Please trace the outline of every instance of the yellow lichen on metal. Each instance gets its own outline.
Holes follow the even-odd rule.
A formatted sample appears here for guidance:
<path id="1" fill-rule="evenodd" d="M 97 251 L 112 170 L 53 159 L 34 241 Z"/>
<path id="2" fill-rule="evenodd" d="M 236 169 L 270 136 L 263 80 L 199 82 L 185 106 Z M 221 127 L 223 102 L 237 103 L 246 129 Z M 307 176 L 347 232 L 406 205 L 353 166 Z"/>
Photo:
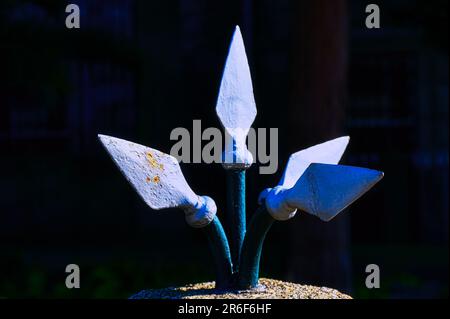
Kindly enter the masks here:
<path id="1" fill-rule="evenodd" d="M 153 152 L 148 151 L 147 153 L 146 151 L 146 157 L 150 165 L 155 168 L 160 168 L 161 170 L 161 164 L 158 163 L 158 162 L 152 153 Z"/>
<path id="2" fill-rule="evenodd" d="M 162 170 L 164 170 L 164 164 L 160 163 L 159 164 L 157 160 L 151 151 L 147 151 L 145 154 L 146 157 L 151 167 L 156 168 Z"/>

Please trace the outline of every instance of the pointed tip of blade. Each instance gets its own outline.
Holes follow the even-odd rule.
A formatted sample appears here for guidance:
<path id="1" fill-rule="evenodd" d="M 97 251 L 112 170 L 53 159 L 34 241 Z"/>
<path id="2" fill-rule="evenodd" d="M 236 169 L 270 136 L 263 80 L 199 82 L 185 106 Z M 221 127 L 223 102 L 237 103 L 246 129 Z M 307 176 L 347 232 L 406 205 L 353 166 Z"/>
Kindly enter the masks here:
<path id="1" fill-rule="evenodd" d="M 105 141 L 117 140 L 121 140 L 126 142 L 126 141 L 119 138 L 117 138 L 112 136 L 101 134 L 99 134 L 97 135 L 100 140 L 100 141 L 104 142 Z"/>
<path id="2" fill-rule="evenodd" d="M 239 41 L 238 45 L 243 46 L 244 46 L 244 44 L 241 30 L 238 24 L 237 26 L 236 24 L 235 28 L 230 45 L 230 49 L 236 41 Z"/>
<path id="3" fill-rule="evenodd" d="M 350 136 L 343 136 L 338 138 L 334 139 L 337 140 L 347 143 L 345 144 L 348 144 L 350 140 Z"/>
<path id="4" fill-rule="evenodd" d="M 106 147 L 107 150 L 109 147 L 107 146 L 113 142 L 128 142 L 124 140 L 119 138 L 114 137 L 107 135 L 102 134 L 98 134 L 97 136 L 100 141 L 104 147 Z"/>
<path id="5" fill-rule="evenodd" d="M 238 42 L 240 42 L 236 44 L 245 48 L 244 42 L 241 30 L 239 26 L 237 24 L 233 33 L 232 39 L 230 45 L 230 50 L 234 43 Z"/>
<path id="6" fill-rule="evenodd" d="M 98 134 L 99 139 L 114 162 L 122 173 L 144 201 L 153 209 L 160 209 L 180 206 L 189 203 L 195 203 L 197 199 L 197 195 L 191 190 L 182 173 L 179 164 L 175 157 L 152 148 L 122 139 L 104 135 Z"/>
<path id="7" fill-rule="evenodd" d="M 251 126 L 257 114 L 256 105 L 254 98 L 252 81 L 243 38 L 239 26 L 236 26 L 229 48 L 220 86 L 216 107 L 216 112 L 223 126 L 227 129 L 240 129 L 244 131 L 248 130 Z"/>
<path id="8" fill-rule="evenodd" d="M 101 143 L 106 147 L 107 147 L 108 143 L 109 142 L 115 139 L 116 139 L 116 138 L 106 135 L 103 134 L 99 134 L 97 135 Z"/>
<path id="9" fill-rule="evenodd" d="M 124 143 L 129 143 L 136 144 L 132 142 L 131 142 L 118 138 L 102 134 L 99 134 L 97 135 L 100 141 L 108 151 L 109 153 L 110 145 L 110 144 L 115 143 L 123 144 Z"/>
<path id="10" fill-rule="evenodd" d="M 358 167 L 339 165 L 320 164 L 315 163 L 310 165 L 305 173 L 305 178 L 302 177 L 295 186 L 299 194 L 303 194 L 302 200 L 306 205 L 307 211 L 325 221 L 329 221 L 351 204 L 367 192 L 384 177 L 384 173 L 380 171 Z M 304 199 L 309 198 L 306 203 Z M 305 197 L 305 190 L 308 192 Z"/>
<path id="11" fill-rule="evenodd" d="M 317 145 L 316 146 L 322 145 L 320 146 L 334 147 L 339 149 L 342 150 L 342 154 L 343 153 L 348 145 L 350 140 L 350 136 L 342 136 Z"/>

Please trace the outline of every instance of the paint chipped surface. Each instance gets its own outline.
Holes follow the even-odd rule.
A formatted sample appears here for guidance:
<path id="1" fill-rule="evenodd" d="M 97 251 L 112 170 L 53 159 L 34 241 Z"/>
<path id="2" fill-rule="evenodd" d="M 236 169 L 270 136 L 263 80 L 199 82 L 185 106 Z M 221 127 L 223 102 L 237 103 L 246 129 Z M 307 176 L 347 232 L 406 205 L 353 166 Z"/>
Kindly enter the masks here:
<path id="1" fill-rule="evenodd" d="M 149 163 L 149 164 L 152 168 L 156 168 L 162 170 L 164 169 L 164 165 L 163 164 L 158 162 L 158 161 L 154 155 L 152 151 L 147 151 L 145 154 L 146 157 Z"/>
<path id="2" fill-rule="evenodd" d="M 152 152 L 151 151 L 147 151 L 145 154 L 148 161 L 150 165 L 151 166 L 155 168 L 156 167 L 158 167 L 158 164 L 154 157 Z"/>
<path id="3" fill-rule="evenodd" d="M 160 179 L 158 175 L 157 175 L 152 178 L 147 176 L 146 178 L 146 182 L 149 183 L 151 182 L 156 183 L 160 183 Z"/>
<path id="4" fill-rule="evenodd" d="M 198 197 L 191 189 L 187 183 L 175 158 L 169 155 L 148 147 L 121 139 L 103 135 L 98 135 L 101 141 L 115 163 L 126 178 L 135 189 L 143 200 L 153 209 L 159 209 L 184 206 L 195 206 L 198 202 Z"/>

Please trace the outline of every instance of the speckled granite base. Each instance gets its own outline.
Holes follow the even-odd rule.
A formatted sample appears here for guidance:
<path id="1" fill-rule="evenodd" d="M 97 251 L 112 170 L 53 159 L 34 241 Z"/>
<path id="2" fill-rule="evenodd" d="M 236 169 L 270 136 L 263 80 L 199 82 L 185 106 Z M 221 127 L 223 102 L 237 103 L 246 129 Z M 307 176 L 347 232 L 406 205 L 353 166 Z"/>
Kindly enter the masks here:
<path id="1" fill-rule="evenodd" d="M 259 289 L 240 291 L 214 290 L 214 282 L 209 282 L 189 285 L 182 287 L 171 287 L 163 289 L 144 290 L 130 297 L 130 299 L 352 299 L 351 297 L 331 288 L 310 286 L 270 279 L 261 278 Z"/>

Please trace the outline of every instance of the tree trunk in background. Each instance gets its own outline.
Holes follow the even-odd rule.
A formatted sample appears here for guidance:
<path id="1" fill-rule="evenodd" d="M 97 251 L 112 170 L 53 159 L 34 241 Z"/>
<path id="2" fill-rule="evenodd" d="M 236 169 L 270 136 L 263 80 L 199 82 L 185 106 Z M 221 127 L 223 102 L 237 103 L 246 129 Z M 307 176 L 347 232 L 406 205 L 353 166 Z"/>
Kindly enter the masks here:
<path id="1" fill-rule="evenodd" d="M 314 1 L 301 1 L 296 7 L 293 14 L 293 42 L 290 116 L 288 116 L 290 136 L 296 137 L 289 144 L 291 152 L 343 135 L 344 108 L 346 99 L 347 53 L 347 25 L 349 17 L 347 11 L 347 0 L 316 0 Z M 296 217 L 288 223 L 290 232 L 290 252 L 287 264 L 289 280 L 337 288 L 349 291 L 350 281 L 349 220 L 345 213 L 326 223 L 303 213 L 298 213 Z"/>

